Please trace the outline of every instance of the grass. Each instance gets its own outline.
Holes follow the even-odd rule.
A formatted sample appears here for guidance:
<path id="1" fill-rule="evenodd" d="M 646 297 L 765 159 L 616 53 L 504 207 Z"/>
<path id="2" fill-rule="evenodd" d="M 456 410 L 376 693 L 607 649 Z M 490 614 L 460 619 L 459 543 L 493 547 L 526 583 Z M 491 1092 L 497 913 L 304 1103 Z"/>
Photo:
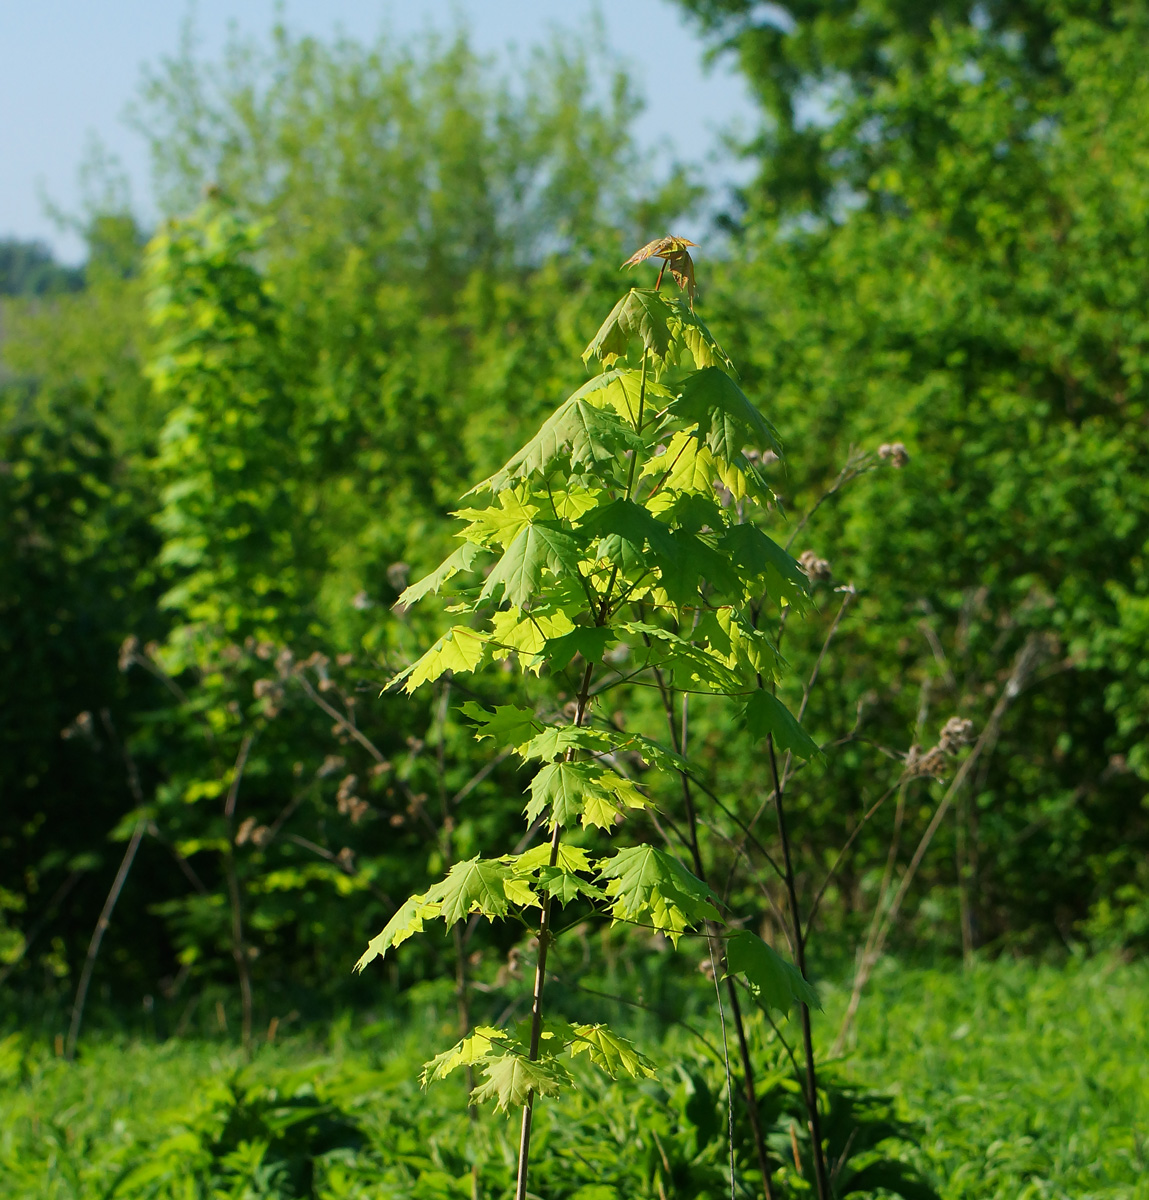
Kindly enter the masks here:
<path id="1" fill-rule="evenodd" d="M 223 1041 L 94 1038 L 74 1065 L 57 1058 L 50 1046 L 16 1032 L 0 1042 L 0 1194 L 13 1200 L 228 1197 L 407 1197 L 418 1200 L 471 1196 L 475 1163 L 483 1196 L 504 1196 L 513 1159 L 514 1121 L 485 1114 L 473 1125 L 464 1112 L 461 1089 L 446 1083 L 422 1094 L 414 1080 L 429 1038 L 448 1042 L 447 1022 L 428 1012 L 423 1020 L 354 1028 L 348 1019 L 263 1048 L 247 1069 L 236 1047 Z M 1149 968 L 1095 959 L 1057 967 L 1004 960 L 963 971 L 888 968 L 877 976 L 861 1011 L 855 1043 L 840 1072 L 857 1084 L 895 1096 L 899 1114 L 917 1126 L 917 1147 L 902 1150 L 946 1200 L 1149 1200 Z M 674 1033 L 662 1045 L 660 1085 L 588 1083 L 589 1093 L 543 1106 L 536 1187 L 542 1196 L 598 1200 L 650 1195 L 721 1195 L 724 1122 L 718 1069 Z M 822 1033 L 831 1035 L 845 996 L 827 988 Z M 789 1175 L 796 1194 L 809 1194 L 805 1180 Z"/>

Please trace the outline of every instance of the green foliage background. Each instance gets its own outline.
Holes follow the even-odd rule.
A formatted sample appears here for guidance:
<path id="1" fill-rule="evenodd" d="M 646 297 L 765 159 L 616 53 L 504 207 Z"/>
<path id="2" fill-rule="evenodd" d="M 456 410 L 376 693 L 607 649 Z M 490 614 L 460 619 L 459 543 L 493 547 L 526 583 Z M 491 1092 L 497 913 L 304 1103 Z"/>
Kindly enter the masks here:
<path id="1" fill-rule="evenodd" d="M 583 376 L 572 366 L 618 287 L 617 263 L 696 204 L 702 191 L 688 172 L 643 161 L 630 136 L 638 99 L 603 48 L 552 47 L 511 83 L 458 39 L 409 47 L 328 45 L 278 32 L 266 49 L 237 46 L 217 66 L 179 57 L 153 78 L 140 102 L 167 221 L 148 240 L 126 213 L 93 213 L 83 285 L 7 253 L 3 303 L 0 481 L 0 853 L 0 961 L 22 995 L 66 1001 L 126 839 L 141 818 L 149 831 L 97 967 L 97 997 L 202 996 L 233 979 L 224 878 L 228 831 L 222 808 L 249 737 L 237 812 L 253 971 L 263 1016 L 346 989 L 355 947 L 444 866 L 445 835 L 459 857 L 502 842 L 518 821 L 525 778 L 507 761 L 476 780 L 482 762 L 446 691 L 416 703 L 378 696 L 381 685 L 441 631 L 429 615 L 390 612 L 401 590 L 450 551 L 444 517 L 455 496 L 494 468 Z M 771 474 L 797 541 L 827 560 L 833 579 L 814 588 L 822 616 L 785 634 L 798 676 L 808 676 L 848 582 L 858 591 L 826 656 L 804 721 L 820 742 L 850 739 L 798 779 L 793 801 L 805 863 L 823 863 L 897 774 L 886 753 L 931 746 L 951 714 L 985 727 L 1020 663 L 994 742 L 930 850 L 894 944 L 900 951 L 953 954 L 968 948 L 1141 947 L 1149 925 L 1147 863 L 1149 494 L 1145 486 L 1148 97 L 1141 59 L 1149 15 L 1145 5 L 1030 4 L 893 6 L 792 5 L 789 33 L 740 2 L 683 2 L 704 29 L 729 42 L 764 102 L 757 181 L 729 206 L 725 234 L 700 261 L 700 308 L 787 439 L 789 467 Z M 844 954 L 870 915 L 895 817 L 890 807 L 867 825 L 820 913 Z M 718 794 L 737 811 L 752 811 L 766 786 L 747 743 L 702 709 L 693 736 Z M 915 782 L 901 835 L 912 845 L 931 817 L 943 785 Z M 445 943 L 406 952 L 391 985 L 439 972 Z M 473 684 L 477 698 L 497 702 L 507 685 L 497 670 Z M 514 938 L 480 946 L 492 981 Z M 849 462 L 860 473 L 799 524 Z"/>

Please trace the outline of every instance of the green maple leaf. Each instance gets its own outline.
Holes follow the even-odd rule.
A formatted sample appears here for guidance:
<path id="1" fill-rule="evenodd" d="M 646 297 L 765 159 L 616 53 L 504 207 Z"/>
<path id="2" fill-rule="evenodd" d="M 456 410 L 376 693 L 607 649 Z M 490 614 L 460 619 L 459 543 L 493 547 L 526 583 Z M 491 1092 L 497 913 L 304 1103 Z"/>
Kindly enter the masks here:
<path id="1" fill-rule="evenodd" d="M 589 883 L 570 871 L 554 866 L 544 865 L 538 870 L 538 885 L 563 905 L 583 896 L 592 899 L 605 899 L 605 892 Z"/>
<path id="2" fill-rule="evenodd" d="M 528 875 L 550 865 L 551 846 L 545 842 L 517 856 L 512 856 L 505 860 L 513 867 L 517 875 Z M 556 868 L 571 872 L 590 870 L 590 861 L 588 853 L 585 849 L 561 841 L 557 847 Z"/>
<path id="3" fill-rule="evenodd" d="M 494 1027 L 480 1026 L 450 1049 L 441 1053 L 425 1064 L 421 1077 L 421 1084 L 425 1089 L 430 1082 L 442 1080 L 458 1067 L 464 1065 L 472 1065 L 486 1061 L 494 1046 L 506 1043 L 509 1039 L 506 1033 Z"/>
<path id="4" fill-rule="evenodd" d="M 672 857 L 648 844 L 620 850 L 613 858 L 601 860 L 598 865 L 598 876 L 607 883 L 606 892 L 615 901 L 612 912 L 616 919 L 651 925 L 667 934 L 675 944 L 683 931 L 705 920 L 721 920 L 716 907 L 717 898 L 712 891 Z"/>
<path id="5" fill-rule="evenodd" d="M 681 298 L 676 298 L 670 302 L 672 310 L 668 320 L 668 327 L 675 339 L 685 345 L 693 357 L 696 367 L 703 369 L 719 367 L 733 375 L 737 375 L 732 362 L 701 319 Z"/>
<path id="6" fill-rule="evenodd" d="M 539 595 L 544 569 L 556 576 L 577 573 L 580 554 L 578 542 L 568 533 L 556 526 L 543 523 L 534 523 L 523 528 L 512 541 L 488 577 L 480 595 L 480 600 L 498 597 L 500 591 L 511 604 L 521 609 Z"/>
<path id="7" fill-rule="evenodd" d="M 671 405 L 671 414 L 698 427 L 698 432 L 712 453 L 728 462 L 742 461 L 742 451 L 748 444 L 760 449 L 769 448 L 781 459 L 782 448 L 775 428 L 751 403 L 736 382 L 724 371 L 716 367 L 708 367 L 689 376 L 683 383 L 680 397 Z"/>
<path id="8" fill-rule="evenodd" d="M 579 526 L 580 532 L 586 532 L 601 539 L 597 550 L 598 557 L 629 570 L 646 566 L 648 545 L 653 562 L 660 567 L 664 576 L 675 569 L 677 554 L 676 540 L 667 526 L 658 520 L 643 506 L 625 498 L 620 498 L 592 511 Z"/>
<path id="9" fill-rule="evenodd" d="M 614 368 L 593 378 L 573 395 L 584 398 L 598 407 L 611 406 L 617 414 L 632 427 L 637 425 L 642 395 L 642 371 L 631 368 Z M 648 377 L 645 388 L 645 406 L 648 413 L 652 406 L 665 407 L 673 398 L 673 394 L 667 387 Z"/>
<path id="10" fill-rule="evenodd" d="M 389 689 L 403 683 L 403 690 L 410 693 L 423 683 L 433 681 L 448 671 L 466 672 L 473 671 L 481 660 L 486 649 L 487 635 L 464 626 L 454 626 L 441 637 L 413 664 L 394 678 L 388 685 Z"/>
<path id="11" fill-rule="evenodd" d="M 619 1036 L 604 1025 L 575 1025 L 574 1036 L 567 1049 L 572 1058 L 581 1053 L 586 1053 L 594 1063 L 614 1080 L 625 1074 L 632 1078 L 652 1077 L 656 1074 L 653 1063 L 628 1040 Z"/>
<path id="12" fill-rule="evenodd" d="M 471 1103 L 479 1103 L 493 1099 L 498 1110 L 506 1111 L 512 1107 L 522 1107 L 531 1091 L 541 1095 L 557 1095 L 567 1085 L 573 1082 L 568 1072 L 550 1057 L 532 1062 L 522 1054 L 511 1053 L 487 1058 L 483 1070 L 485 1081 L 472 1092 Z"/>
<path id="13" fill-rule="evenodd" d="M 543 658 L 555 669 L 561 670 L 567 666 L 576 654 L 580 655 L 588 662 L 597 662 L 602 658 L 609 644 L 618 637 L 609 625 L 600 626 L 576 625 L 573 630 L 557 637 L 548 639 L 539 657 Z"/>
<path id="14" fill-rule="evenodd" d="M 782 957 L 761 939 L 747 930 L 736 932 L 727 942 L 726 953 L 729 973 L 743 975 L 751 989 L 766 1005 L 786 1015 L 797 1001 L 803 1003 L 820 1010 L 821 1004 L 817 993 L 795 966 Z"/>
<path id="15" fill-rule="evenodd" d="M 718 539 L 717 548 L 746 578 L 762 581 L 771 596 L 785 598 L 797 608 L 805 608 L 809 593 L 809 580 L 796 561 L 770 537 L 751 524 L 746 523 L 729 526 Z"/>
<path id="16" fill-rule="evenodd" d="M 459 710 L 479 726 L 475 734 L 476 739 L 492 738 L 500 745 L 518 747 L 531 741 L 542 726 L 533 711 L 512 705 L 498 705 L 493 712 L 485 709 L 475 701 L 466 701 Z"/>
<path id="17" fill-rule="evenodd" d="M 740 670 L 752 685 L 757 676 L 774 677 L 779 663 L 778 651 L 769 637 L 752 626 L 742 613 L 732 607 L 723 607 L 706 613 L 696 624 L 693 633 L 695 639 L 705 638 L 711 652 L 720 657 L 731 669 Z"/>
<path id="18" fill-rule="evenodd" d="M 483 548 L 470 542 L 465 542 L 460 547 L 429 574 L 405 589 L 395 604 L 408 608 L 429 593 L 437 593 L 447 581 L 461 572 L 473 570 L 477 561 L 483 553 Z"/>
<path id="19" fill-rule="evenodd" d="M 514 490 L 506 489 L 498 493 L 498 504 L 482 509 L 464 509 L 451 514 L 471 522 L 463 534 L 472 541 L 485 545 L 494 541 L 505 547 L 540 511 L 536 505 L 527 503 Z"/>
<path id="20" fill-rule="evenodd" d="M 566 457 L 571 468 L 594 468 L 597 464 L 612 463 L 625 449 L 640 453 L 644 444 L 630 426 L 613 411 L 600 409 L 576 393 L 561 405 L 543 425 L 533 439 L 522 448 L 496 473 L 471 490 L 468 494 L 483 491 L 499 492 L 514 482 L 536 474 L 545 476 L 557 459 Z"/>
<path id="21" fill-rule="evenodd" d="M 821 750 L 786 707 L 771 692 L 761 689 L 753 692 L 743 709 L 740 723 L 757 739 L 763 739 L 768 735 L 772 735 L 775 743 L 781 750 L 788 750 L 805 759 L 821 755 Z"/>
<path id="22" fill-rule="evenodd" d="M 563 725 L 546 727 L 520 748 L 523 759 L 537 759 L 545 761 L 552 761 L 564 756 L 573 748 L 585 749 L 591 752 L 604 752 L 611 748 L 611 740 L 607 732 L 583 726 Z"/>
<path id="23" fill-rule="evenodd" d="M 527 819 L 532 822 L 549 807 L 551 811 L 548 820 L 549 827 L 572 824 L 583 812 L 587 796 L 602 793 L 594 779 L 602 769 L 586 761 L 562 762 L 545 764 L 534 777 L 529 786 L 531 798 L 526 808 Z"/>
<path id="24" fill-rule="evenodd" d="M 608 365 L 627 354 L 632 338 L 637 338 L 645 350 L 661 360 L 666 358 L 674 338 L 667 321 L 674 315 L 671 307 L 659 293 L 648 289 L 633 289 L 619 300 L 583 353 L 584 363 L 595 357 Z"/>
<path id="25" fill-rule="evenodd" d="M 425 921 L 438 915 L 440 907 L 429 892 L 410 897 L 395 913 L 381 932 L 370 941 L 367 949 L 356 964 L 354 970 L 360 972 L 375 958 L 382 958 L 388 949 L 396 947 L 415 934 L 423 931 Z"/>
<path id="26" fill-rule="evenodd" d="M 680 430 L 672 435 L 663 454 L 649 459 L 643 466 L 640 476 L 657 476 L 661 481 L 661 487 L 669 492 L 702 493 L 713 494 L 713 484 L 718 476 L 718 469 L 714 457 L 706 445 L 692 432 Z"/>
<path id="27" fill-rule="evenodd" d="M 670 631 L 644 622 L 628 622 L 622 627 L 625 631 L 643 635 L 651 641 L 646 650 L 645 662 L 650 666 L 658 666 L 670 673 L 672 681 L 679 687 L 697 684 L 717 691 L 736 692 L 744 688 L 741 679 L 723 662 L 700 647 Z"/>
<path id="28" fill-rule="evenodd" d="M 514 878 L 510 868 L 498 860 L 485 860 L 477 857 L 453 865 L 445 879 L 428 893 L 429 897 L 439 902 L 441 917 L 449 927 L 475 910 L 489 917 L 501 918 L 506 915 L 509 903 L 504 881 Z"/>

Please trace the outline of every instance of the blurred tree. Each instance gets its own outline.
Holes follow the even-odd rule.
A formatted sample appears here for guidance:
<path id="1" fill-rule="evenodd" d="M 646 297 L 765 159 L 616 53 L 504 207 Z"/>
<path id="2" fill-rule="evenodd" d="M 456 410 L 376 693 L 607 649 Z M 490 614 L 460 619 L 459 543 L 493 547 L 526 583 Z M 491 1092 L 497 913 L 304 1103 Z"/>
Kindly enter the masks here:
<path id="1" fill-rule="evenodd" d="M 1149 95 L 1140 63 L 1149 10 L 1141 2 L 1093 17 L 1046 5 L 1051 28 L 1036 70 L 1029 47 L 993 22 L 933 23 L 917 42 L 914 57 L 844 102 L 835 124 L 817 135 L 824 161 L 853 164 L 854 201 L 833 219 L 781 220 L 751 210 L 745 224 L 746 261 L 732 266 L 731 292 L 755 278 L 758 297 L 725 317 L 740 332 L 727 339 L 798 444 L 803 468 L 777 485 L 795 512 L 812 504 L 856 448 L 905 443 L 906 470 L 854 485 L 826 504 L 799 536 L 862 594 L 823 670 L 838 684 L 813 701 L 812 720 L 827 736 L 849 729 L 859 704 L 860 736 L 889 747 L 913 738 L 925 680 L 931 689 L 923 740 L 955 710 L 984 728 L 1023 652 L 1034 656 L 1005 712 L 999 738 L 943 830 L 931 877 L 947 886 L 920 913 L 925 937 L 940 918 L 956 934 L 961 906 L 967 947 L 1000 938 L 1079 936 L 1082 926 L 1106 938 L 1145 927 L 1144 861 L 1149 839 L 1146 811 L 1145 554 L 1149 536 L 1144 474 L 1149 340 L 1145 206 Z M 807 794 L 815 822 L 849 822 L 886 784 L 856 746 L 831 759 L 829 778 Z M 878 823 L 844 894 L 867 908 L 882 873 L 893 814 Z M 908 812 L 904 837 L 921 832 L 934 809 Z"/>

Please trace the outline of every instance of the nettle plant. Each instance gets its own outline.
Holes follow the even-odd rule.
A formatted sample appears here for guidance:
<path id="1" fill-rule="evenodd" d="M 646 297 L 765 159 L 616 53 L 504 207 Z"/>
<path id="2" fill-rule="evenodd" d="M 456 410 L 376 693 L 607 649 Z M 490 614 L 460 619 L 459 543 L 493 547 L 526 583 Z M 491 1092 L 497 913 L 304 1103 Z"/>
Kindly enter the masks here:
<path id="1" fill-rule="evenodd" d="M 645 682 L 671 694 L 728 696 L 753 733 L 806 757 L 816 748 L 772 691 L 783 665 L 774 641 L 757 627 L 765 616 L 806 606 L 808 580 L 794 559 L 750 520 L 774 498 L 757 465 L 764 450 L 782 455 L 776 431 L 743 394 L 731 361 L 693 310 L 694 276 L 687 240 L 668 237 L 647 245 L 623 265 L 663 259 L 655 287 L 631 289 L 615 306 L 582 356 L 600 372 L 559 406 L 526 446 L 464 497 L 462 544 L 440 567 L 402 594 L 405 607 L 453 582 L 453 613 L 468 614 L 392 683 L 410 692 L 449 673 L 473 672 L 489 661 L 515 662 L 522 671 L 576 679 L 575 698 L 561 724 L 522 706 L 461 706 L 483 738 L 537 766 L 524 812 L 530 830 L 550 837 L 526 851 L 457 862 L 442 881 L 403 904 L 358 962 L 359 971 L 439 918 L 450 928 L 478 913 L 491 920 L 518 918 L 538 933 L 531 1016 L 516 1028 L 479 1027 L 426 1065 L 424 1083 L 440 1080 L 462 1065 L 482 1070 L 471 1101 L 523 1108 L 516 1199 L 525 1197 L 534 1100 L 574 1085 L 566 1063 L 584 1054 L 612 1078 L 650 1076 L 654 1066 L 631 1043 L 603 1024 L 574 1024 L 544 1016 L 544 989 L 557 905 L 589 905 L 605 918 L 663 933 L 675 945 L 688 933 L 709 939 L 711 961 L 781 1012 L 818 1002 L 803 973 L 740 923 L 694 869 L 648 839 L 626 837 L 627 818 L 648 808 L 658 772 L 684 782 L 698 776 L 677 737 L 670 748 L 594 715 L 610 690 Z M 682 293 L 670 296 L 659 289 L 668 266 Z M 479 576 L 473 587 L 459 587 L 459 577 Z M 640 780 L 627 772 L 640 762 Z"/>

